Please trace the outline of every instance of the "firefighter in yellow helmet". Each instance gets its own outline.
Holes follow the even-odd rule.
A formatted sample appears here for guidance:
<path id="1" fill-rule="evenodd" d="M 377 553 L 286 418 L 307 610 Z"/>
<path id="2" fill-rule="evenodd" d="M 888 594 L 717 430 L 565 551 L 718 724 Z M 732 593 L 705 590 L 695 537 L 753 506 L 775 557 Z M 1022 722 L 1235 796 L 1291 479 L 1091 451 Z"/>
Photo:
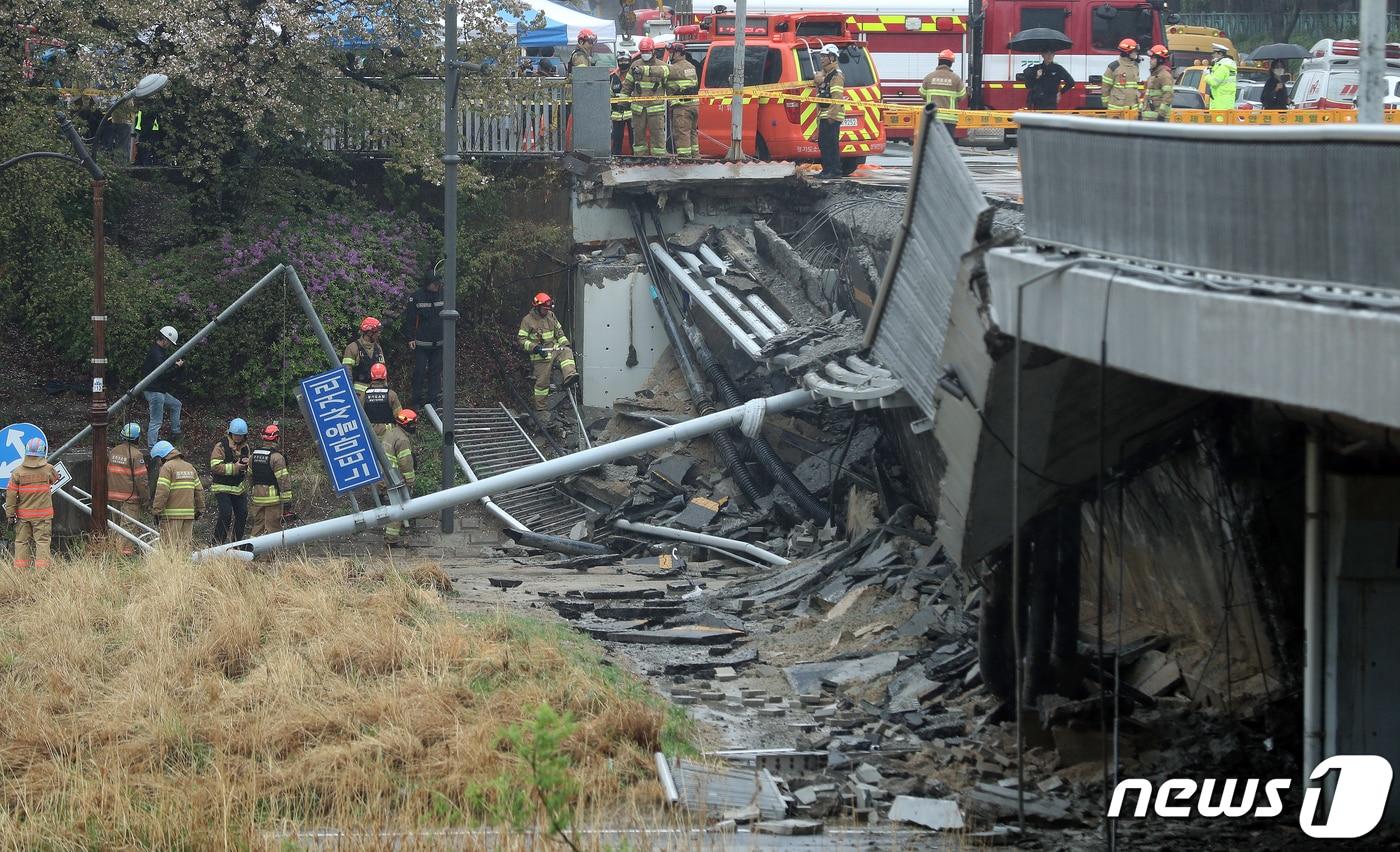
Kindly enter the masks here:
<path id="1" fill-rule="evenodd" d="M 46 569 L 50 567 L 50 547 L 53 515 L 52 486 L 59 480 L 55 468 L 46 462 L 47 446 L 41 437 L 33 437 L 26 443 L 24 456 L 20 464 L 12 470 L 6 489 L 5 504 L 5 517 L 16 526 L 14 550 L 14 567 L 18 569 Z"/>
<path id="2" fill-rule="evenodd" d="M 645 36 L 638 43 L 639 55 L 632 63 L 623 81 L 622 95 L 648 99 L 632 102 L 632 152 L 637 155 L 666 156 L 666 125 L 667 103 L 662 97 L 666 94 L 671 67 L 656 51 L 654 40 Z"/>
<path id="3" fill-rule="evenodd" d="M 550 380 L 553 366 L 557 362 L 563 377 L 563 384 L 567 388 L 579 380 L 575 364 L 575 357 L 569 341 L 558 319 L 553 312 L 554 302 L 548 294 L 541 292 L 534 297 L 532 308 L 521 321 L 518 333 L 518 341 L 522 348 L 530 357 L 534 375 L 533 398 L 535 410 L 546 411 L 550 389 Z"/>

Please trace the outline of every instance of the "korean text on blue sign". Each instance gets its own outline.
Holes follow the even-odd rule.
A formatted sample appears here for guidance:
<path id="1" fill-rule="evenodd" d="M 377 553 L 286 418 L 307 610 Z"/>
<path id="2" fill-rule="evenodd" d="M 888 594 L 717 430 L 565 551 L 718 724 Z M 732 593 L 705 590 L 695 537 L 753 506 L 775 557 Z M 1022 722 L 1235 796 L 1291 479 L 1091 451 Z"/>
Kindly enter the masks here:
<path id="1" fill-rule="evenodd" d="M 313 427 L 336 492 L 340 493 L 377 482 L 383 478 L 371 444 L 374 439 L 357 405 L 349 373 L 342 367 L 301 380 L 301 387 Z"/>

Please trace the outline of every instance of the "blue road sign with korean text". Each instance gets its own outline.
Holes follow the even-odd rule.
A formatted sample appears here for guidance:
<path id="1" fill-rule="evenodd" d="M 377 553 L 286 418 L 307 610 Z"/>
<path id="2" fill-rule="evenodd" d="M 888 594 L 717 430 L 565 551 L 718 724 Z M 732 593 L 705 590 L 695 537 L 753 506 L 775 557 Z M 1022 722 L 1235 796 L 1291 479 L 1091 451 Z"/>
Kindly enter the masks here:
<path id="1" fill-rule="evenodd" d="M 302 380 L 300 384 L 311 423 L 336 492 L 340 493 L 378 482 L 383 478 L 371 442 L 374 438 L 356 401 L 350 376 L 345 368 L 341 367 Z"/>

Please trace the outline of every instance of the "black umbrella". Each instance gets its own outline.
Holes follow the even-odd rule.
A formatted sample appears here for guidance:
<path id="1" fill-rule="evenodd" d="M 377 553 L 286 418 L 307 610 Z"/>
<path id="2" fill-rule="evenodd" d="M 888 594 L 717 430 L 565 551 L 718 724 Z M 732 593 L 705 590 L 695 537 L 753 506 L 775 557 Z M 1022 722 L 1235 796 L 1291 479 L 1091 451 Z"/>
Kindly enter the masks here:
<path id="1" fill-rule="evenodd" d="M 1304 59 L 1311 56 L 1308 50 L 1298 45 L 1285 43 L 1275 43 L 1257 48 L 1249 57 L 1250 61 Z"/>
<path id="2" fill-rule="evenodd" d="M 1069 49 L 1072 45 L 1072 41 L 1063 33 L 1051 28 L 1031 28 L 1017 33 L 1009 42 L 1010 47 L 1015 51 L 1021 53 L 1034 53 L 1057 52 Z"/>

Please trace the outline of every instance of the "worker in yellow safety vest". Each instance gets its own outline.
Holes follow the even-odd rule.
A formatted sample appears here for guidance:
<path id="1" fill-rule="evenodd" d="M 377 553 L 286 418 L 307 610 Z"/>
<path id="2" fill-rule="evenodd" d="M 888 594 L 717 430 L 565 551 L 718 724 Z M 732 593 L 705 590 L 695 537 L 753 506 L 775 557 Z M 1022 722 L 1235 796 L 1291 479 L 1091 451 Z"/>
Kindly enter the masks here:
<path id="1" fill-rule="evenodd" d="M 1236 106 L 1238 68 L 1235 62 L 1228 54 L 1228 48 L 1216 42 L 1213 46 L 1213 56 L 1211 68 L 1206 77 L 1206 84 L 1210 95 L 1208 107 L 1211 110 L 1233 110 Z"/>
<path id="2" fill-rule="evenodd" d="M 1175 82 L 1169 62 L 1170 56 L 1168 49 L 1163 45 L 1158 44 L 1149 49 L 1150 72 L 1145 85 L 1141 115 L 1141 120 L 1165 122 L 1170 117 Z"/>
<path id="3" fill-rule="evenodd" d="M 560 322 L 553 312 L 554 302 L 547 293 L 540 292 L 534 298 L 532 308 L 521 321 L 518 333 L 518 341 L 522 348 L 530 357 L 534 374 L 533 401 L 536 411 L 545 412 L 550 394 L 550 381 L 553 365 L 557 362 L 563 376 L 563 383 L 566 388 L 579 381 L 573 350 Z"/>
<path id="4" fill-rule="evenodd" d="M 639 41 L 639 56 L 631 65 L 624 79 L 622 95 L 649 99 L 632 102 L 632 146 L 634 155 L 666 156 L 666 101 L 660 97 L 666 94 L 671 66 L 655 53 L 655 41 L 648 36 Z"/>
<path id="5" fill-rule="evenodd" d="M 1140 81 L 1139 56 L 1139 45 L 1135 39 L 1125 38 L 1118 45 L 1120 56 L 1109 64 L 1102 77 L 1102 98 L 1105 108 L 1110 111 L 1135 110 L 1139 108 L 1142 89 Z"/>
<path id="6" fill-rule="evenodd" d="M 936 116 L 944 125 L 951 134 L 955 128 L 958 120 L 956 110 L 959 101 L 967 96 L 968 92 L 963 80 L 952 68 L 956 56 L 952 50 L 946 48 L 939 54 L 938 67 L 924 78 L 920 90 L 926 104 L 931 104 L 937 108 Z"/>
<path id="7" fill-rule="evenodd" d="M 698 71 L 687 55 L 684 42 L 671 42 L 669 47 L 670 65 L 667 87 L 668 94 L 674 99 L 670 101 L 670 124 L 676 156 L 680 158 L 695 158 L 699 156 L 698 137 Z"/>

